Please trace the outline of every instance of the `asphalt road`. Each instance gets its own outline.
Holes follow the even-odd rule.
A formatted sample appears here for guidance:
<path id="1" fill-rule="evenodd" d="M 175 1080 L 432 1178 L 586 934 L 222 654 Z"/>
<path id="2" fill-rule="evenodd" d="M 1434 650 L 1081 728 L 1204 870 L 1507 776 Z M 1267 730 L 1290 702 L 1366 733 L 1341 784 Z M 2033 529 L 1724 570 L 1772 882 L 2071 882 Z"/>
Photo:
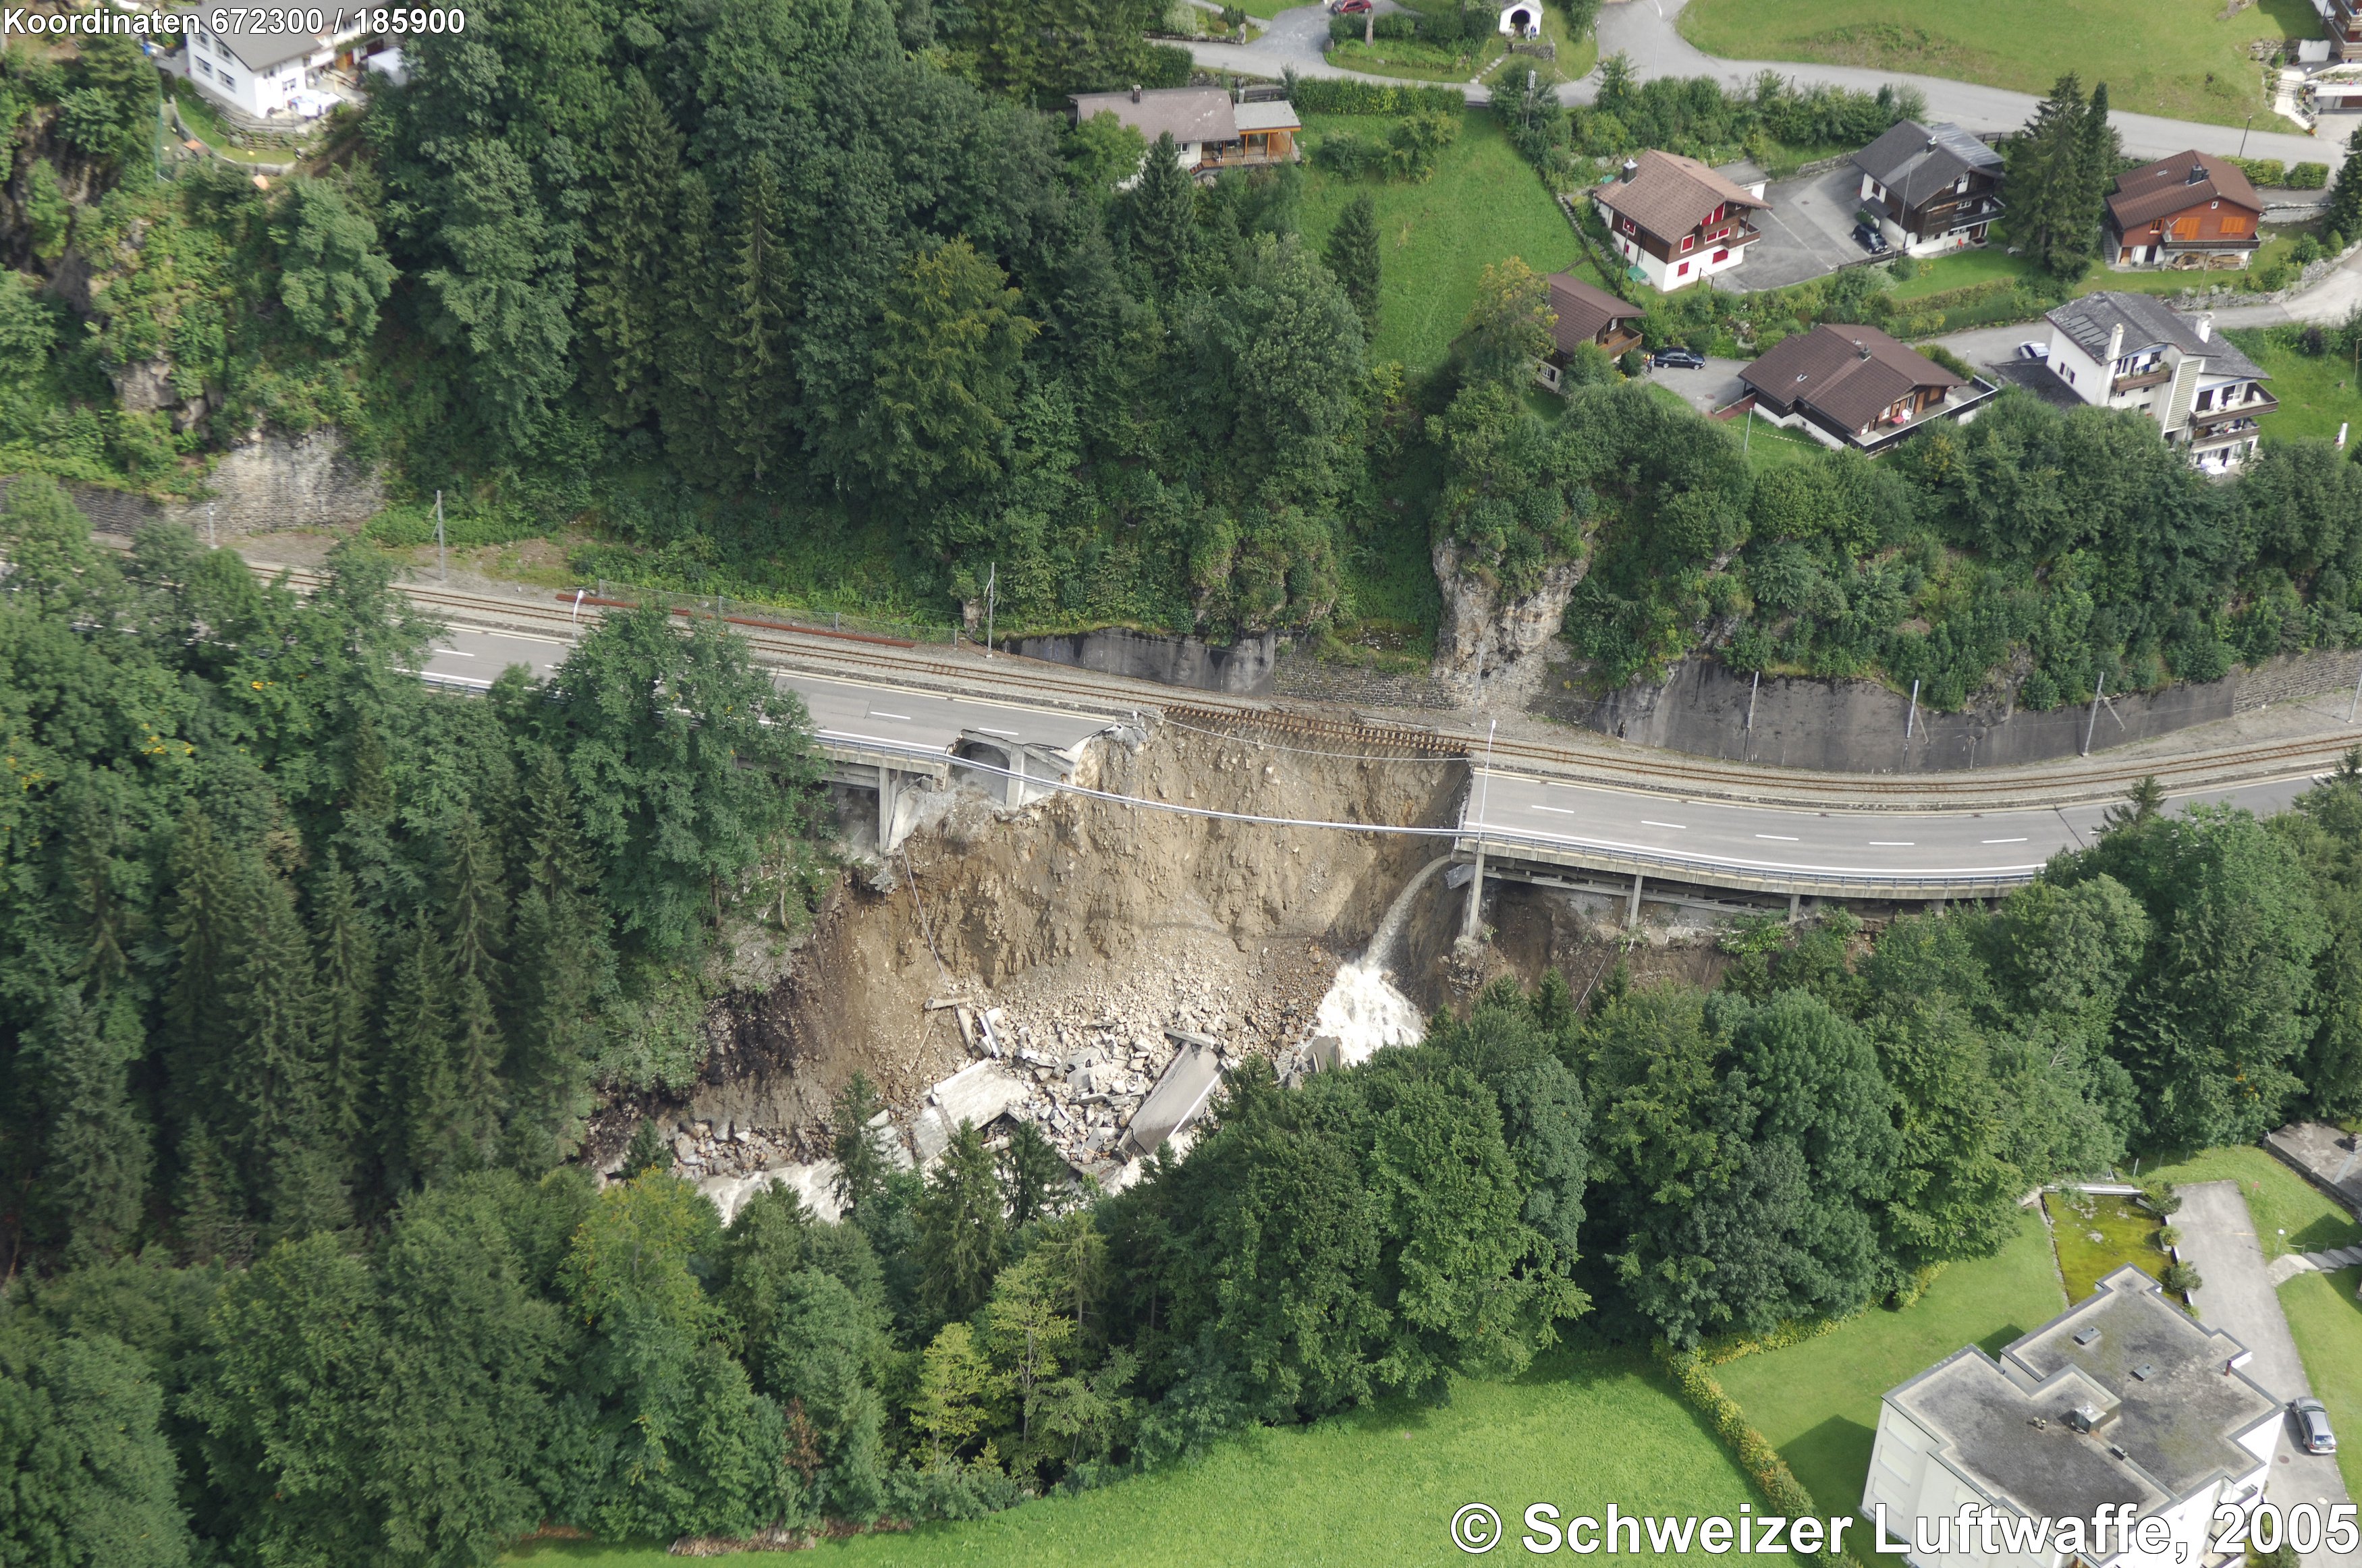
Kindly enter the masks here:
<path id="1" fill-rule="evenodd" d="M 1624 855 L 1657 856 L 1763 875 L 1979 878 L 2030 875 L 2059 851 L 2085 846 L 2095 837 L 2107 808 L 2099 802 L 2056 810 L 1943 813 L 1865 811 L 1805 811 L 1721 801 L 1687 801 L 1495 771 L 1487 784 L 1481 768 L 1464 830 Z M 2264 815 L 2283 809 L 2314 780 L 2308 775 L 2173 798 L 2176 810 L 2196 801 L 2228 801 Z"/>
<path id="2" fill-rule="evenodd" d="M 822 739 L 949 755 L 965 734 L 1065 750 L 1108 727 L 1106 721 L 1075 713 L 878 685 L 829 679 L 796 672 L 774 672 L 777 684 L 801 696 Z M 537 679 L 547 676 L 565 657 L 571 645 L 559 639 L 508 631 L 455 627 L 436 641 L 425 672 L 438 681 L 482 690 L 510 665 L 526 666 Z"/>
<path id="3" fill-rule="evenodd" d="M 1916 86 L 1926 97 L 1929 117 L 1979 130 L 2015 129 L 2029 120 L 2038 101 L 2035 95 L 1968 83 L 1895 72 L 1803 62 L 1729 60 L 1707 55 L 1681 38 L 1674 25 L 1683 0 L 1628 0 L 1603 6 L 1596 28 L 1601 57 L 1624 52 L 1639 78 L 1707 76 L 1741 88 L 1768 69 L 1805 86 L 1827 83 L 1871 92 L 1887 83 Z M 2153 159 L 2191 148 L 2223 155 L 2276 158 L 2285 161 L 2337 161 L 2339 149 L 2334 142 L 2297 134 L 2177 120 L 2117 111 L 2110 116 L 2126 154 Z M 1196 44 L 1191 52 L 1198 66 L 1277 79 L 1288 68 L 1304 76 L 1390 80 L 1333 68 L 1320 51 L 1327 13 L 1317 5 L 1281 11 L 1264 37 L 1248 45 Z M 1596 74 L 1560 88 L 1560 97 L 1568 103 L 1589 104 L 1596 95 Z M 1471 83 L 1462 89 L 1473 102 L 1487 101 L 1484 88 Z"/>
<path id="4" fill-rule="evenodd" d="M 2191 1298 L 2202 1322 L 2232 1334 L 2254 1357 L 2245 1370 L 2255 1382 L 2283 1403 L 2312 1392 L 2277 1294 L 2269 1279 L 2250 1212 L 2235 1180 L 2190 1184 L 2179 1189 L 2184 1204 L 2172 1221 L 2181 1233 L 2180 1250 L 2204 1281 Z M 2349 1501 L 2335 1458 L 2304 1453 L 2294 1441 L 2293 1422 L 2284 1418 L 2264 1495 L 2285 1510 L 2308 1503 L 2322 1508 Z M 2309 1568 L 2350 1568 L 2362 1562 L 2362 1552 L 2334 1553 L 2323 1549 L 2304 1557 Z"/>

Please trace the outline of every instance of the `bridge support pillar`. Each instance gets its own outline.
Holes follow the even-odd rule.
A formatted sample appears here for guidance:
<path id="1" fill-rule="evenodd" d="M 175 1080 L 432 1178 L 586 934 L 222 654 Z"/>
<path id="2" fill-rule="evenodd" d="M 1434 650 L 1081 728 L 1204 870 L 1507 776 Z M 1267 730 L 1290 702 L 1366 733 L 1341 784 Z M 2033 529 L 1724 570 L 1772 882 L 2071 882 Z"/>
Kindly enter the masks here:
<path id="1" fill-rule="evenodd" d="M 895 832 L 900 790 L 900 773 L 880 763 L 877 767 L 878 801 L 877 839 L 880 855 L 890 854 L 897 846 Z"/>
<path id="2" fill-rule="evenodd" d="M 1012 745 L 1009 749 L 1011 775 L 1006 781 L 1005 805 L 1011 808 L 1021 806 L 1024 802 L 1026 763 L 1025 753 L 1021 747 Z"/>
<path id="3" fill-rule="evenodd" d="M 1479 935 L 1481 922 L 1481 901 L 1485 875 L 1484 848 L 1481 839 L 1477 846 L 1463 918 L 1462 939 L 1473 941 Z"/>
<path id="4" fill-rule="evenodd" d="M 1791 925 L 1797 923 L 1801 917 L 1801 893 L 1792 892 L 1790 900 L 1788 921 Z"/>
<path id="5" fill-rule="evenodd" d="M 1633 877 L 1632 886 L 1628 901 L 1627 930 L 1637 929 L 1638 915 L 1642 895 L 1644 880 L 1643 875 L 1636 872 Z"/>

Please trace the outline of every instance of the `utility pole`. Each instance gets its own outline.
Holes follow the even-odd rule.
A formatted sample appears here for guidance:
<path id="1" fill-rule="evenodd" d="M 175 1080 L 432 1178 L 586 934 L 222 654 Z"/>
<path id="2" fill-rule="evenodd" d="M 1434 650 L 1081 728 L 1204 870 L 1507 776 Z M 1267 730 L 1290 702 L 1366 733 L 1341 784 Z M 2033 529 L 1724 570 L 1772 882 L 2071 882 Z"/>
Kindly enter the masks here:
<path id="1" fill-rule="evenodd" d="M 436 491 L 435 502 L 436 515 L 436 537 L 438 558 L 438 571 L 441 581 L 447 585 L 447 560 L 442 494 L 439 489 Z"/>
<path id="2" fill-rule="evenodd" d="M 1921 685 L 1920 679 L 1915 679 L 1910 702 L 1910 706 L 1906 715 L 1906 730 L 1905 734 L 1906 745 L 1913 734 L 1915 718 L 1915 709 Z"/>
<path id="3" fill-rule="evenodd" d="M 2090 752 L 2096 723 L 2096 715 L 2103 697 L 2105 674 L 2102 673 L 2095 685 L 2095 692 L 2087 723 L 2087 732 L 2081 756 L 2088 756 Z"/>
<path id="4" fill-rule="evenodd" d="M 990 657 L 994 645 L 994 618 L 997 592 L 997 562 L 988 564 L 988 635 L 985 644 L 986 657 Z"/>
<path id="5" fill-rule="evenodd" d="M 2238 156 L 2244 158 L 2248 133 L 2252 127 L 2252 120 L 2256 116 L 2252 114 L 2247 116 L 2243 128 L 2242 140 Z"/>
<path id="6" fill-rule="evenodd" d="M 1473 940 L 1478 933 L 1484 871 L 1485 846 L 1483 834 L 1489 798 L 1489 782 L 1497 718 L 1489 724 L 1484 777 L 1480 785 L 1477 812 L 1478 830 L 1476 854 L 1463 922 L 1463 939 Z"/>
<path id="7" fill-rule="evenodd" d="M 2354 723 L 2357 707 L 2362 707 L 2362 664 L 2357 664 L 2357 678 L 2354 698 L 2349 703 L 2349 712 L 2346 723 L 2350 725 Z"/>

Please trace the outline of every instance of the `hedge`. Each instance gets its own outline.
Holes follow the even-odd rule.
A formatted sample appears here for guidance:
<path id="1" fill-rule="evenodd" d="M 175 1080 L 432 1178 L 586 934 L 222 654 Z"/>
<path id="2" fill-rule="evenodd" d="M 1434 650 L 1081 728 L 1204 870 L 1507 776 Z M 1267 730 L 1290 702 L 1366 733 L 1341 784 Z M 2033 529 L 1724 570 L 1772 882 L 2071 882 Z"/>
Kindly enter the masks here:
<path id="1" fill-rule="evenodd" d="M 1383 84 L 1349 79 L 1297 77 L 1291 72 L 1286 82 L 1290 104 L 1297 114 L 1396 116 L 1421 113 L 1459 115 L 1467 106 L 1464 95 L 1456 89 L 1442 86 Z"/>
<path id="2" fill-rule="evenodd" d="M 2278 159 L 2246 159 L 2234 157 L 2224 160 L 2241 169 L 2255 185 L 2270 188 L 2305 190 L 2321 190 L 2328 184 L 2329 170 L 2324 163 L 2307 162 L 2287 165 Z"/>
<path id="3" fill-rule="evenodd" d="M 1704 1357 L 1697 1351 L 1677 1350 L 1661 1340 L 1655 1347 L 1680 1391 L 1725 1442 L 1775 1512 L 1792 1519 L 1818 1515 L 1817 1505 L 1769 1441 L 1748 1422 L 1744 1410 L 1708 1373 Z M 1851 1567 L 1854 1561 L 1849 1553 L 1830 1551 L 1827 1547 L 1806 1555 L 1830 1568 Z"/>

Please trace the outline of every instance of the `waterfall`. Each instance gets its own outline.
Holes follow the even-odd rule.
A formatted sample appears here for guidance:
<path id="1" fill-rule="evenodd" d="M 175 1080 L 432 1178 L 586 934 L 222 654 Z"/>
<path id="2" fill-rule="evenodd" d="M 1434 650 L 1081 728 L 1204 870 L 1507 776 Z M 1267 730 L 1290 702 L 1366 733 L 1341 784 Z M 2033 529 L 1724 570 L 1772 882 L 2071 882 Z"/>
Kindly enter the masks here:
<path id="1" fill-rule="evenodd" d="M 1386 972 L 1386 962 L 1401 936 L 1414 896 L 1451 861 L 1447 856 L 1430 862 L 1413 876 L 1395 898 L 1361 957 L 1341 966 L 1316 1011 L 1313 1031 L 1316 1035 L 1333 1036 L 1341 1042 L 1340 1060 L 1348 1064 L 1364 1061 L 1379 1047 L 1417 1043 L 1423 1038 L 1424 1020 L 1418 1007 L 1393 984 Z"/>

